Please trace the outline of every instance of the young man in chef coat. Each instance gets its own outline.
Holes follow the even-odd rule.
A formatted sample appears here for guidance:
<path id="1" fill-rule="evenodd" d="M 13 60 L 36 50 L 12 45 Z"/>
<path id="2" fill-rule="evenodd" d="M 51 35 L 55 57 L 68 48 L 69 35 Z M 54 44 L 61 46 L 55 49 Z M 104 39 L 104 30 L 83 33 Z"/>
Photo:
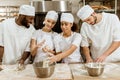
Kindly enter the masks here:
<path id="1" fill-rule="evenodd" d="M 35 12 L 35 8 L 33 6 L 27 5 L 22 5 L 20 8 L 19 12 L 19 16 L 16 18 L 7 19 L 0 24 L 0 61 L 2 58 L 2 64 L 14 64 L 18 62 L 19 59 L 20 61 L 20 63 L 23 64 L 27 57 L 28 57 L 30 49 L 29 51 L 29 44 L 32 34 L 35 30 L 32 24 L 34 20 Z"/>
<path id="2" fill-rule="evenodd" d="M 82 41 L 81 45 L 83 49 L 83 52 L 86 58 L 86 62 L 113 62 L 120 61 L 120 46 L 119 48 L 120 44 L 120 23 L 119 19 L 115 14 L 105 13 L 106 12 L 100 13 L 95 13 L 93 9 L 88 5 L 86 5 L 79 9 L 78 13 L 77 11 L 77 15 L 83 22 L 83 23 L 81 27 L 81 32 L 80 32 L 82 36 Z M 89 47 L 90 45 L 90 49 Z M 91 52 L 91 56 L 90 54 Z"/>

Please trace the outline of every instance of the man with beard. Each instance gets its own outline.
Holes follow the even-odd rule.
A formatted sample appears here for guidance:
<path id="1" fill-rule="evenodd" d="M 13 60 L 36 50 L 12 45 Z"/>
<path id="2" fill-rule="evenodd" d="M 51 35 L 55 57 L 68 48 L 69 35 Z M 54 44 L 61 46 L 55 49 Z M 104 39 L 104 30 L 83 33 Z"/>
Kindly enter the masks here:
<path id="1" fill-rule="evenodd" d="M 83 23 L 81 27 L 81 32 L 80 32 L 82 36 L 82 41 L 81 46 L 83 50 L 83 52 L 86 58 L 86 62 L 113 62 L 120 61 L 120 46 L 119 48 L 120 44 L 120 22 L 118 17 L 114 14 L 107 13 L 103 12 L 104 13 L 98 13 L 94 12 L 94 10 L 88 5 L 83 6 L 77 13 L 77 15 L 83 22 Z M 90 54 L 91 52 L 91 56 Z"/>
<path id="2" fill-rule="evenodd" d="M 2 60 L 2 64 L 14 64 L 18 62 L 18 59 L 20 64 L 23 64 L 25 60 L 26 60 L 30 53 L 29 43 L 31 38 L 32 34 L 35 30 L 32 24 L 34 20 L 35 12 L 35 8 L 33 6 L 27 5 L 22 5 L 20 8 L 19 12 L 19 16 L 16 18 L 7 19 L 0 24 L 0 60 Z"/>

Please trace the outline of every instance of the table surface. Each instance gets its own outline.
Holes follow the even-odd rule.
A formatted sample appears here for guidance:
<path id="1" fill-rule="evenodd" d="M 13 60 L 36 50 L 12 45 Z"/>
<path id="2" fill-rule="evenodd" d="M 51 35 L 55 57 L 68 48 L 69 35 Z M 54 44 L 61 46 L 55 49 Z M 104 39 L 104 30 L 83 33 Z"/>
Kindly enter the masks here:
<path id="1" fill-rule="evenodd" d="M 120 63 L 106 63 L 104 71 L 102 75 L 98 77 L 92 77 L 88 75 L 87 71 L 84 66 L 84 64 L 69 64 L 70 68 L 72 71 L 72 73 L 74 80 L 120 80 Z"/>
<path id="2" fill-rule="evenodd" d="M 84 66 L 84 64 L 56 64 L 55 69 L 55 70 L 52 76 L 48 78 L 37 78 L 34 72 L 33 66 L 31 65 L 27 65 L 25 69 L 21 71 L 17 71 L 16 69 L 17 65 L 0 65 L 0 67 L 4 68 L 2 69 L 4 70 L 0 71 L 0 80 L 120 80 L 120 63 L 107 63 L 105 67 L 104 71 L 102 75 L 98 77 L 92 77 L 88 75 L 87 71 Z"/>
<path id="3" fill-rule="evenodd" d="M 0 80 L 67 80 L 65 79 L 70 80 L 72 80 L 72 76 L 70 68 L 68 64 L 57 64 L 56 63 L 54 72 L 51 77 L 47 78 L 37 78 L 36 74 L 35 73 L 32 65 L 27 65 L 25 69 L 21 71 L 17 71 L 17 65 L 2 65 L 3 70 L 1 71 L 0 72 Z"/>

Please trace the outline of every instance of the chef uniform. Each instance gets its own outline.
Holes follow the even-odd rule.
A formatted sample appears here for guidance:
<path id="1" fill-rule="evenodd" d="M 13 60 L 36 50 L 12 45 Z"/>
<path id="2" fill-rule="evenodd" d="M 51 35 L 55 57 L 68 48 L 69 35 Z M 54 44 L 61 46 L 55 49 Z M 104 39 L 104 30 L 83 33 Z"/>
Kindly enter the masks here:
<path id="1" fill-rule="evenodd" d="M 0 24 L 0 46 L 3 46 L 4 48 L 3 58 L 2 63 L 5 64 L 15 64 L 17 61 L 18 60 L 20 59 L 24 51 L 30 51 L 29 46 L 30 42 L 29 44 L 32 34 L 35 30 L 32 24 L 31 23 L 29 28 L 27 28 L 24 26 L 19 26 L 17 23 L 16 25 L 15 18 L 10 18 L 12 19 L 7 19 Z M 20 7 L 19 14 L 21 14 L 29 16 L 35 16 L 35 8 L 31 6 L 27 5 L 23 5 Z"/>
<path id="2" fill-rule="evenodd" d="M 83 22 L 83 23 L 81 27 L 81 34 L 83 39 L 82 40 L 81 46 L 83 46 L 81 47 L 88 46 L 86 47 L 90 46 L 90 50 L 92 55 L 92 57 L 94 60 L 105 52 L 111 45 L 113 41 L 120 41 L 120 22 L 118 18 L 115 14 L 105 13 L 103 11 L 102 16 L 102 20 L 100 22 L 93 25 L 87 24 L 89 23 Z M 83 20 L 89 17 L 94 11 L 90 6 L 86 5 L 86 6 L 79 10 L 77 14 L 79 18 Z M 105 62 L 113 62 L 120 61 L 120 47 L 117 49 L 110 55 L 105 59 Z M 91 42 L 91 45 L 88 43 Z"/>
<path id="3" fill-rule="evenodd" d="M 42 61 L 48 57 L 48 54 L 41 49 L 46 46 L 49 47 L 50 50 L 54 50 L 54 44 L 53 39 L 57 34 L 57 33 L 52 31 L 50 32 L 46 32 L 41 29 L 40 29 L 36 31 L 32 37 L 32 39 L 36 40 L 37 41 L 37 45 L 38 44 L 44 40 L 45 40 L 45 42 L 43 46 L 39 48 L 38 47 L 37 53 L 35 57 L 34 63 L 35 62 L 37 62 Z M 51 19 L 57 21 L 58 17 L 58 14 L 54 11 L 49 11 L 46 16 L 45 19 Z"/>
<path id="4" fill-rule="evenodd" d="M 54 40 L 55 44 L 55 48 L 56 52 L 63 52 L 63 53 L 68 50 L 71 46 L 71 45 L 75 45 L 77 47 L 75 51 L 71 54 L 63 59 L 62 62 L 68 63 L 77 62 L 82 62 L 82 59 L 80 53 L 80 45 L 82 37 L 81 36 L 79 33 L 75 32 L 72 31 L 71 35 L 69 37 L 65 37 L 63 36 L 63 32 L 55 37 Z M 74 19 L 72 15 L 73 14 L 68 13 L 62 13 L 61 17 L 61 21 L 65 21 L 71 23 L 75 22 L 74 21 Z"/>

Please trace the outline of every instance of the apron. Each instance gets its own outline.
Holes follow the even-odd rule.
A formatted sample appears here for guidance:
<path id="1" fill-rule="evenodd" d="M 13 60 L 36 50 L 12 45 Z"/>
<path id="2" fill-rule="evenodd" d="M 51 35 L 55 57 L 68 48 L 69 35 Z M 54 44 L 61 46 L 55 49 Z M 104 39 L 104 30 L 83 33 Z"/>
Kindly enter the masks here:
<path id="1" fill-rule="evenodd" d="M 75 33 L 71 33 L 73 34 L 69 37 L 68 38 L 64 38 L 61 34 L 61 39 L 59 43 L 61 51 L 64 52 L 70 48 L 75 38 L 76 34 Z M 80 62 L 80 55 L 79 48 L 77 48 L 74 52 L 67 57 L 62 60 L 62 62 L 68 63 L 73 62 Z"/>
<path id="2" fill-rule="evenodd" d="M 54 50 L 54 44 L 53 39 L 54 35 L 53 37 L 54 32 L 48 33 L 41 30 L 40 31 L 42 32 L 38 33 L 41 35 L 37 36 L 37 43 L 39 43 L 44 40 L 45 40 L 45 41 L 44 45 L 37 50 L 37 54 L 36 54 L 34 62 L 37 62 L 42 61 L 48 57 L 47 53 L 46 53 L 41 49 L 46 46 L 50 48 L 52 50 Z"/>

